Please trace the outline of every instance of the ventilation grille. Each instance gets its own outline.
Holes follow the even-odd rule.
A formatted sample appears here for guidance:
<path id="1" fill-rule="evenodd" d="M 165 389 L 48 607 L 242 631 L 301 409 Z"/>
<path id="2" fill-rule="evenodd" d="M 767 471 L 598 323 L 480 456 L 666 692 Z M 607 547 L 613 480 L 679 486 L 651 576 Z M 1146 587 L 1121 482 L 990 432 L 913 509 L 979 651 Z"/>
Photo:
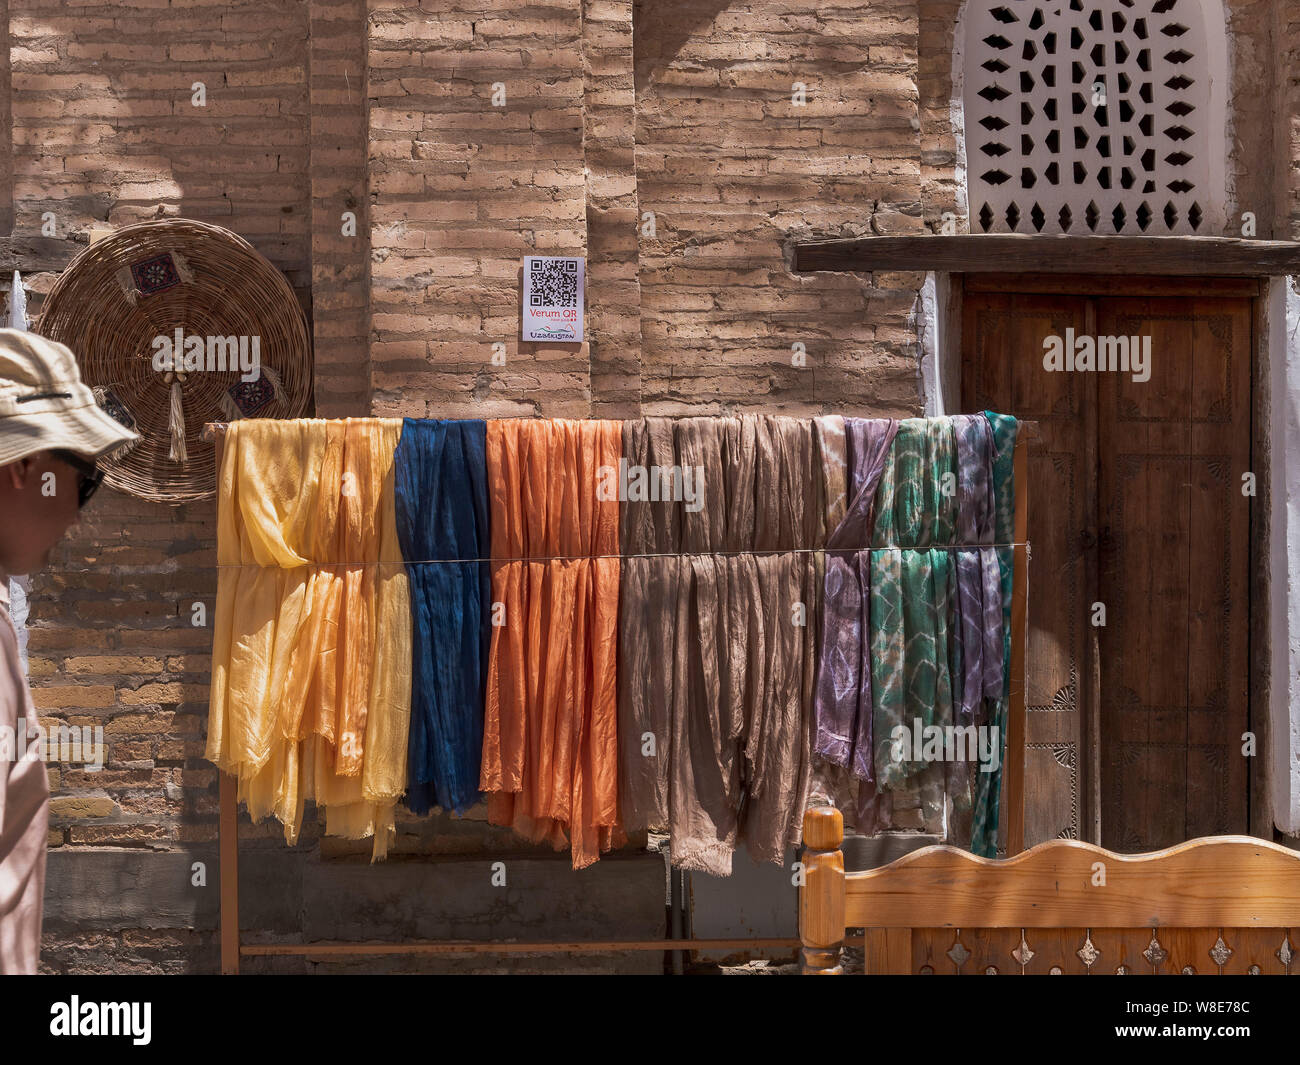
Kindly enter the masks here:
<path id="1" fill-rule="evenodd" d="M 1159 235 L 1204 233 L 1208 214 L 1219 215 L 1210 186 L 1208 124 L 1211 92 L 1205 21 L 1197 0 L 1114 0 L 1105 4 L 1079 0 L 998 0 L 970 5 L 966 35 L 964 97 L 971 232 Z"/>

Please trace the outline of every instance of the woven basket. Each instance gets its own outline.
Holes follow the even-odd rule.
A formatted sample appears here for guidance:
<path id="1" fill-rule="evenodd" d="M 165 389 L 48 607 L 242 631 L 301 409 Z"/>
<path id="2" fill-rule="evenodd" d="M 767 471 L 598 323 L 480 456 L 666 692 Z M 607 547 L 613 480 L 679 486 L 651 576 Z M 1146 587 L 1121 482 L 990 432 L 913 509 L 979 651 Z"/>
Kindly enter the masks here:
<path id="1" fill-rule="evenodd" d="M 199 439 L 204 423 L 241 417 L 286 418 L 302 416 L 311 399 L 311 346 L 306 316 L 286 279 L 243 238 L 221 227 L 196 221 L 168 219 L 131 225 L 93 244 L 76 256 L 47 295 L 35 331 L 67 345 L 77 356 L 83 377 L 109 413 L 141 434 L 142 441 L 100 461 L 107 483 L 140 498 L 177 504 L 213 496 L 216 487 L 215 446 Z M 201 365 L 172 372 L 155 337 L 174 339 L 178 328 L 183 338 L 205 337 Z M 256 382 L 247 382 L 224 343 L 209 338 L 244 338 L 245 359 L 250 361 L 256 337 L 261 372 Z M 154 368 L 159 350 L 165 369 Z M 224 358 L 228 369 L 216 368 Z"/>

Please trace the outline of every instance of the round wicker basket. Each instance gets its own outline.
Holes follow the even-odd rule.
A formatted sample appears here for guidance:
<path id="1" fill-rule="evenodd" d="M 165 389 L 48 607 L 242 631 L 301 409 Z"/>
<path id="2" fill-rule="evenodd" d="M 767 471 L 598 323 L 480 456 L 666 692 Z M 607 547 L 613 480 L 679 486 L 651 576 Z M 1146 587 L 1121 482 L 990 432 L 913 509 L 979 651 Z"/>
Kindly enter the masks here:
<path id="1" fill-rule="evenodd" d="M 306 315 L 284 276 L 240 236 L 221 227 L 192 220 L 168 219 L 131 225 L 90 245 L 69 264 L 46 297 L 35 331 L 67 345 L 78 358 L 82 375 L 108 412 L 141 433 L 142 441 L 100 461 L 108 484 L 145 499 L 179 504 L 215 494 L 215 446 L 200 439 L 204 423 L 242 417 L 289 418 L 303 415 L 311 396 L 311 345 Z"/>

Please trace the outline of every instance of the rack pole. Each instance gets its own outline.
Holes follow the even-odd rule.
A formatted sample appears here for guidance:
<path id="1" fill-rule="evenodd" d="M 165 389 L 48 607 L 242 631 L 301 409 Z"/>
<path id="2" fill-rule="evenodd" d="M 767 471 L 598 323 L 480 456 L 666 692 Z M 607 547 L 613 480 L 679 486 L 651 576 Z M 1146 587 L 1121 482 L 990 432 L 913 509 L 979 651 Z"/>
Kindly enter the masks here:
<path id="1" fill-rule="evenodd" d="M 237 781 L 232 775 L 219 771 L 219 813 L 220 941 L 221 971 L 223 975 L 238 975 L 240 962 L 240 940 L 238 894 L 238 814 Z M 222 423 L 209 423 L 204 427 L 203 438 L 214 441 L 217 475 L 219 481 L 224 445 L 226 424 Z"/>
<path id="2" fill-rule="evenodd" d="M 691 944 L 692 948 L 732 948 L 797 945 L 799 940 L 685 940 L 573 943 L 484 943 L 425 942 L 349 944 L 333 943 L 241 947 L 238 905 L 238 819 L 237 780 L 229 774 L 219 773 L 220 932 L 221 973 L 238 976 L 241 953 L 262 955 L 373 954 L 545 951 L 567 952 L 626 950 L 659 950 Z M 1037 423 L 1022 421 L 1013 456 L 1013 473 L 1016 489 L 1014 523 L 1011 673 L 1008 711 L 1007 766 L 1008 809 L 1006 843 L 1008 857 L 1023 851 L 1024 829 L 1025 714 L 1028 571 L 1027 515 L 1028 511 L 1027 441 L 1037 438 Z M 217 472 L 220 476 L 226 423 L 207 423 L 203 437 L 215 442 Z"/>
<path id="3" fill-rule="evenodd" d="M 240 958 L 239 912 L 238 903 L 238 833 L 236 780 L 229 773 L 219 773 L 220 832 L 220 924 L 221 968 L 223 975 L 238 975 Z"/>
<path id="4" fill-rule="evenodd" d="M 1028 498 L 1027 453 L 1029 440 L 1036 437 L 1037 423 L 1022 423 L 1013 452 L 1013 474 L 1015 490 L 1013 569 L 1013 588 L 1011 614 L 1011 642 L 1006 757 L 1008 813 L 1006 828 L 1006 856 L 1010 857 L 1024 850 L 1025 795 L 1026 677 L 1028 572 Z"/>

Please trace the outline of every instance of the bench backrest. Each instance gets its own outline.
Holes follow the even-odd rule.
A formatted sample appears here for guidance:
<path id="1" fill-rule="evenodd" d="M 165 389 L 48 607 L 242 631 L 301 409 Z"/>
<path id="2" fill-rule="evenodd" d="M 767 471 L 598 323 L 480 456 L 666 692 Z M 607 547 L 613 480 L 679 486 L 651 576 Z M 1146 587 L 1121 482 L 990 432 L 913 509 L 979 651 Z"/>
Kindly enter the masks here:
<path id="1" fill-rule="evenodd" d="M 842 859 L 843 821 L 839 810 L 826 806 L 808 809 L 805 819 L 804 883 L 800 890 L 800 927 L 804 973 L 840 973 L 839 952 L 847 928 L 863 928 L 866 973 L 1250 973 L 1300 972 L 1300 854 L 1270 842 L 1244 836 L 1207 837 L 1149 854 L 1123 855 L 1073 840 L 1051 840 L 1004 861 L 988 860 L 949 846 L 925 847 L 875 870 L 845 874 Z"/>

